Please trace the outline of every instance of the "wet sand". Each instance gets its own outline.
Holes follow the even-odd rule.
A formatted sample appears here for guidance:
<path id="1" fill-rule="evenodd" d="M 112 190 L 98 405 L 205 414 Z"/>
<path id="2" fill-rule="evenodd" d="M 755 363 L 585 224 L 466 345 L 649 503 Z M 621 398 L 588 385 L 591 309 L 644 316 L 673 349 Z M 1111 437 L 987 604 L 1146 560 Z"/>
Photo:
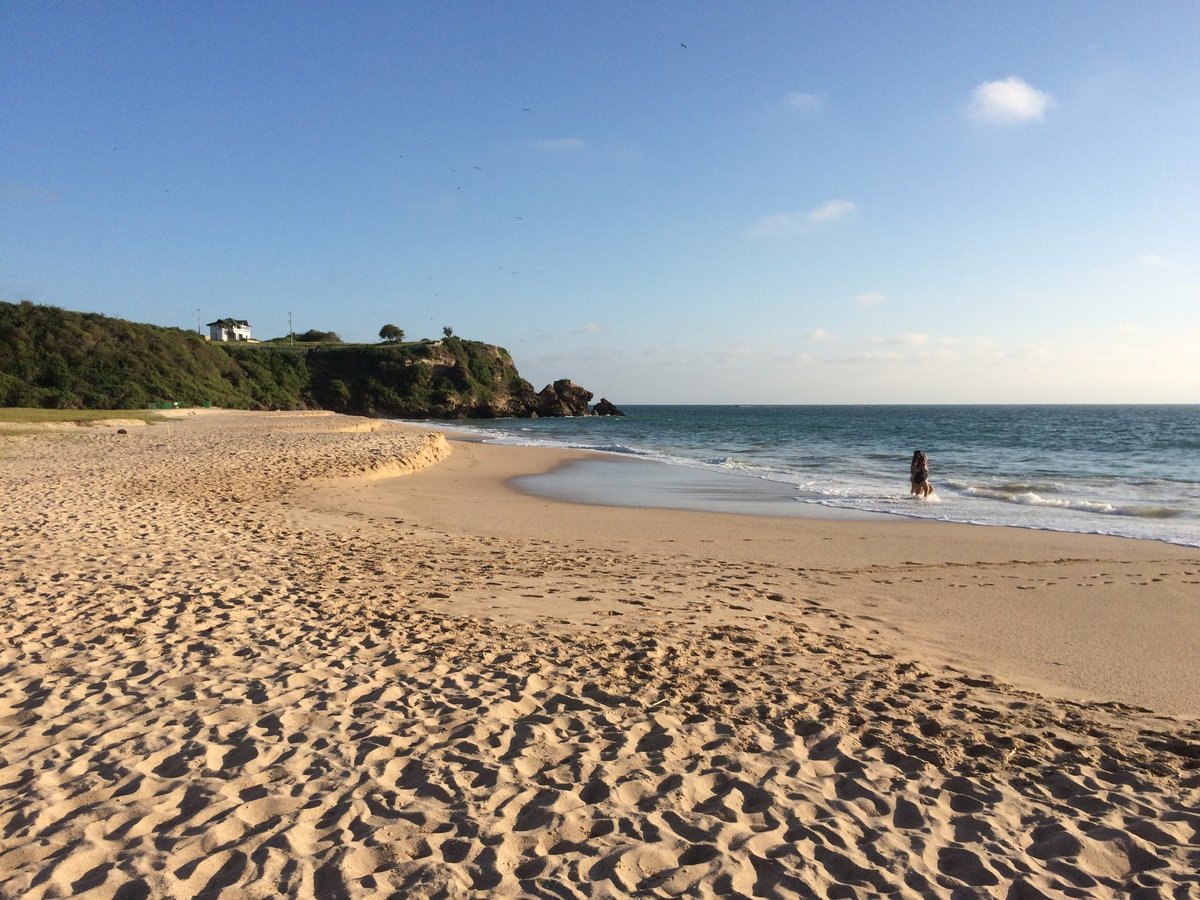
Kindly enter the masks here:
<path id="1" fill-rule="evenodd" d="M 378 422 L 321 414 L 210 413 L 148 427 L 61 428 L 0 437 L 0 551 L 0 896 L 424 896 L 428 895 L 1063 896 L 1191 896 L 1200 890 L 1200 691 L 1194 661 L 1200 642 L 1200 552 L 1158 543 L 910 521 L 813 520 L 577 505 L 519 494 L 507 482 L 579 456 L 569 452 L 481 445 Z"/>

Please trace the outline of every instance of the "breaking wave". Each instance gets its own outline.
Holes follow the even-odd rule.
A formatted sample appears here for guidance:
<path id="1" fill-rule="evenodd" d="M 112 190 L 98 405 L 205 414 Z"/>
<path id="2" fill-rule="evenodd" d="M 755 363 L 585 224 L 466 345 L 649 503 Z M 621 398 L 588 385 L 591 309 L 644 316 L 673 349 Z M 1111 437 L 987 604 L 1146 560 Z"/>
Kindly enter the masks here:
<path id="1" fill-rule="evenodd" d="M 1162 506 L 1115 504 L 1103 501 L 1060 497 L 1046 497 L 1021 485 L 1003 485 L 996 487 L 967 487 L 960 489 L 963 496 L 1006 502 L 1027 506 L 1037 506 L 1072 510 L 1094 514 L 1153 519 L 1165 519 L 1181 517 L 1187 514 L 1185 510 Z"/>

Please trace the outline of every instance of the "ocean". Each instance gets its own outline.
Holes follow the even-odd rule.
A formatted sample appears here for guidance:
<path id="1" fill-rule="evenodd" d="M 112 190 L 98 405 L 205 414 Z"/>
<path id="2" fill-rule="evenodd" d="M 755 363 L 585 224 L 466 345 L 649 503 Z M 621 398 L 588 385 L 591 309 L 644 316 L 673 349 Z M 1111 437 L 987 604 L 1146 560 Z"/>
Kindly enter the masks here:
<path id="1" fill-rule="evenodd" d="M 627 416 L 466 421 L 446 428 L 476 434 L 485 442 L 590 449 L 605 455 L 549 474 L 520 479 L 521 490 L 581 502 L 753 512 L 771 515 L 844 514 L 904 516 L 974 524 L 1113 535 L 1200 547 L 1200 405 L 1096 406 L 640 406 L 622 407 Z M 917 448 L 929 454 L 935 496 L 923 501 L 909 496 L 909 461 Z"/>

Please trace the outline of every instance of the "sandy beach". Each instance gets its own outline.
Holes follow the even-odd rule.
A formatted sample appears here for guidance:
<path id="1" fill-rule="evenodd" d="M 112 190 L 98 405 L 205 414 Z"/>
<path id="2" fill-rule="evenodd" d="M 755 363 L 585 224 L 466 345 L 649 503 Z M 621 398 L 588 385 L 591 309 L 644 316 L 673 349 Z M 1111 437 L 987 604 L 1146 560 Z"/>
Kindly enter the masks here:
<path id="1" fill-rule="evenodd" d="M 846 897 L 1200 897 L 1200 551 L 1155 542 L 913 521 L 803 520 L 568 504 L 517 493 L 507 482 L 572 459 L 572 451 L 490 446 L 410 427 L 325 413 L 181 412 L 166 422 L 0 430 L 0 897 L 753 896 Z"/>

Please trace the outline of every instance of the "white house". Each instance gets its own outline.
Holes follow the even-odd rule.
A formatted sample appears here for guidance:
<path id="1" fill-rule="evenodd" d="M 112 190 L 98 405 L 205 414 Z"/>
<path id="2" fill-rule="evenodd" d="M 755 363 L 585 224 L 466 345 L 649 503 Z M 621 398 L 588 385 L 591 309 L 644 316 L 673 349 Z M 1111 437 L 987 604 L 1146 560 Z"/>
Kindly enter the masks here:
<path id="1" fill-rule="evenodd" d="M 247 321 L 228 318 L 223 318 L 208 324 L 210 331 L 210 339 L 216 341 L 251 341 L 251 326 Z"/>

